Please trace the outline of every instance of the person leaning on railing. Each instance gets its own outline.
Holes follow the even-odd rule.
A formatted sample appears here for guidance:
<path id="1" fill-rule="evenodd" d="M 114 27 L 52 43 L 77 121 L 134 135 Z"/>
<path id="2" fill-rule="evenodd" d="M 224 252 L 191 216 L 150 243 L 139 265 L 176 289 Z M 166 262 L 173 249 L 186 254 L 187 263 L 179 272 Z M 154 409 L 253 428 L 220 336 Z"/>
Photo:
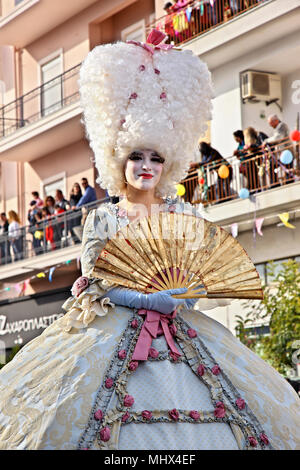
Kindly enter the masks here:
<path id="1" fill-rule="evenodd" d="M 18 214 L 15 211 L 11 210 L 8 213 L 8 219 L 9 223 L 8 232 L 8 236 L 10 240 L 14 255 L 14 261 L 22 260 L 23 256 L 23 237 L 22 233 L 21 224 Z"/>
<path id="2" fill-rule="evenodd" d="M 230 184 L 233 174 L 232 166 L 228 162 L 220 153 L 209 144 L 203 141 L 199 145 L 199 150 L 201 157 L 201 161 L 197 163 L 191 163 L 190 168 L 194 170 L 203 166 L 210 172 L 218 171 L 221 165 L 226 165 L 229 170 L 229 174 L 227 178 L 221 178 L 218 173 L 216 183 L 212 183 L 208 185 L 207 200 L 210 202 L 224 199 L 225 197 L 227 200 L 231 193 Z"/>

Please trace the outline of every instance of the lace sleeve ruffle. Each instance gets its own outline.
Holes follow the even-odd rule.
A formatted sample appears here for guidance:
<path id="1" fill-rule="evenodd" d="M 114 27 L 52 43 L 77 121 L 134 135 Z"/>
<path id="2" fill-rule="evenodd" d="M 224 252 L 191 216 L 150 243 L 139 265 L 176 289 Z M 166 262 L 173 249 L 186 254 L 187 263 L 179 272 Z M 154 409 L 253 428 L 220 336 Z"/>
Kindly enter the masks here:
<path id="1" fill-rule="evenodd" d="M 64 331 L 68 332 L 73 328 L 80 329 L 85 328 L 94 320 L 96 316 L 106 316 L 109 311 L 109 307 L 114 307 L 114 304 L 110 302 L 110 298 L 105 296 L 105 291 L 101 287 L 101 282 L 94 282 L 87 287 L 78 297 L 74 296 L 67 299 L 63 305 L 62 308 L 67 312 L 63 318 L 62 327 Z"/>

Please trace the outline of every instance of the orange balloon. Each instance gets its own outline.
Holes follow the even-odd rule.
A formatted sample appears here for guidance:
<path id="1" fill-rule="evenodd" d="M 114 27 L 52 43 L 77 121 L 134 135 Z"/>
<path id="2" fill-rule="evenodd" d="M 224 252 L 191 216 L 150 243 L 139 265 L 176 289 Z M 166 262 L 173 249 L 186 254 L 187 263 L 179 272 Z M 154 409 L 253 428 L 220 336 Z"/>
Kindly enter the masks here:
<path id="1" fill-rule="evenodd" d="M 218 175 L 221 176 L 219 177 L 224 179 L 227 178 L 229 175 L 229 170 L 227 166 L 225 165 L 221 165 L 218 171 Z"/>

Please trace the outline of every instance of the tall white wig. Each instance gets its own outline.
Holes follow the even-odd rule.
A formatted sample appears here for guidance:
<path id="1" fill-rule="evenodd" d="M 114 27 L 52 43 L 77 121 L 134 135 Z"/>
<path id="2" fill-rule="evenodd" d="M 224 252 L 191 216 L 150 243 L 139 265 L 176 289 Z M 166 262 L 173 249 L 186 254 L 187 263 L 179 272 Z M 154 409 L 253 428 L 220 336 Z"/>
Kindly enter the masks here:
<path id="1" fill-rule="evenodd" d="M 159 153 L 165 160 L 161 179 L 156 189 L 159 196 L 173 196 L 176 192 L 175 186 L 185 175 L 191 161 L 194 161 L 198 150 L 198 140 L 207 130 L 207 123 L 211 118 L 211 104 L 212 94 L 211 77 L 206 65 L 189 50 L 163 49 L 148 46 L 148 50 L 140 44 L 119 42 L 95 47 L 87 56 L 80 70 L 80 93 L 87 136 L 95 156 L 95 162 L 99 175 L 97 182 L 112 195 L 119 196 L 124 190 L 124 168 L 127 157 L 135 149 L 152 149 Z"/>

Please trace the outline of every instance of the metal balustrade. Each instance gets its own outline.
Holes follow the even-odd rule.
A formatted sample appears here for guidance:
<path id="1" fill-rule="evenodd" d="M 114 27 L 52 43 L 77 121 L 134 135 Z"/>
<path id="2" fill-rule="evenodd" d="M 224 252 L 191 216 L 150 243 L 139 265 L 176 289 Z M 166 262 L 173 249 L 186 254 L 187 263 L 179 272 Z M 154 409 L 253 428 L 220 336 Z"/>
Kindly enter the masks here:
<path id="1" fill-rule="evenodd" d="M 14 239 L 6 234 L 0 236 L 0 264 L 2 265 L 21 260 L 48 253 L 77 244 L 81 244 L 83 229 L 83 225 L 86 217 L 89 211 L 96 208 L 101 204 L 111 199 L 107 198 L 89 203 L 75 210 L 64 211 L 60 214 L 54 215 L 45 220 L 38 221 L 35 225 L 29 225 L 23 226 L 16 230 Z"/>
<path id="2" fill-rule="evenodd" d="M 184 43 L 242 14 L 269 0 L 216 0 L 212 2 L 204 0 L 181 2 L 182 7 L 173 6 L 172 11 L 150 23 L 147 27 L 147 34 L 154 28 L 158 29 L 164 32 L 168 35 L 168 43 L 179 45 Z"/>
<path id="3" fill-rule="evenodd" d="M 293 145 L 289 139 L 283 139 L 274 146 L 267 146 L 264 150 L 261 146 L 255 153 L 249 153 L 245 152 L 238 157 L 228 157 L 226 160 L 209 162 L 202 165 L 199 163 L 199 168 L 190 170 L 188 175 L 181 183 L 185 188 L 184 200 L 193 204 L 197 204 L 202 203 L 203 205 L 216 204 L 239 198 L 239 193 L 242 188 L 248 189 L 250 195 L 256 194 L 263 191 L 293 183 L 300 180 L 300 161 L 299 154 L 300 144 Z M 282 164 L 280 158 L 282 154 L 283 150 L 290 150 L 294 157 L 292 162 L 287 165 Z M 225 178 L 220 177 L 218 172 L 220 167 L 225 164 L 229 170 L 229 175 Z"/>
<path id="4" fill-rule="evenodd" d="M 0 108 L 0 138 L 5 137 L 28 125 L 38 121 L 42 118 L 55 112 L 72 103 L 76 102 L 79 98 L 79 89 L 78 84 L 80 64 L 79 64 L 43 84 Z"/>

